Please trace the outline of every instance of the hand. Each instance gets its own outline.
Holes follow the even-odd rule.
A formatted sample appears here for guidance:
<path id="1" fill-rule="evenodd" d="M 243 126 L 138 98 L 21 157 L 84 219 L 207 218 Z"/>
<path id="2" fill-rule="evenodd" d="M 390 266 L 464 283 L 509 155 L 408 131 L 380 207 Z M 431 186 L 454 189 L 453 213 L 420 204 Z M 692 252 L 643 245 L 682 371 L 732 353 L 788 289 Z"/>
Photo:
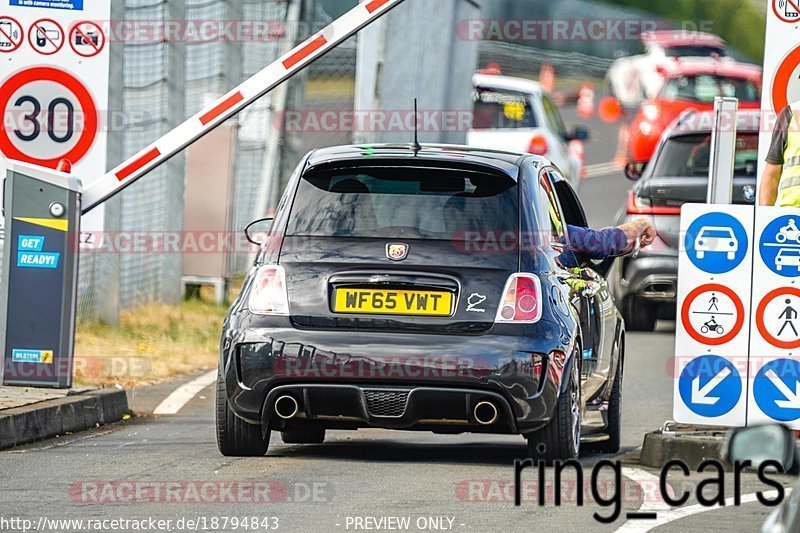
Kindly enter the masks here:
<path id="1" fill-rule="evenodd" d="M 619 229 L 623 231 L 628 241 L 628 249 L 631 250 L 635 247 L 637 239 L 639 240 L 639 245 L 642 249 L 652 245 L 657 235 L 657 231 L 651 222 L 643 217 L 629 222 L 620 226 Z"/>

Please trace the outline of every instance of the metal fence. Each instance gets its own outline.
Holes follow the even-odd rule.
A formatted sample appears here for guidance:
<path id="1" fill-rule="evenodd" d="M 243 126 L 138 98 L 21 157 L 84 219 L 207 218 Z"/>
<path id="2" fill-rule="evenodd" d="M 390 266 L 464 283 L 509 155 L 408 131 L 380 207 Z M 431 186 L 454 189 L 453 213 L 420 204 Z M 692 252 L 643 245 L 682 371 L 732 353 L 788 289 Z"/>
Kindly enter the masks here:
<path id="1" fill-rule="evenodd" d="M 108 162 L 110 167 L 133 155 L 241 81 L 279 57 L 287 45 L 284 35 L 276 35 L 266 39 L 238 40 L 146 39 L 112 43 L 111 110 L 115 103 L 128 119 L 125 127 L 109 132 L 109 146 L 120 146 Z M 134 253 L 102 253 L 84 249 L 80 258 L 79 317 L 84 320 L 102 319 L 113 323 L 121 310 L 154 301 L 177 303 L 181 297 L 182 260 L 180 254 Z M 185 156 L 177 156 L 106 204 L 105 232 L 181 232 L 183 224 Z M 237 118 L 237 152 L 231 227 L 241 229 L 246 223 L 267 210 L 270 176 L 264 154 L 277 154 L 279 129 L 273 127 L 273 102 L 269 95 L 252 106 Z M 290 3 L 283 0 L 125 0 L 112 6 L 114 20 L 156 26 L 160 23 L 216 21 L 275 21 L 277 26 L 285 25 Z M 230 255 L 228 268 L 230 276 L 247 268 L 248 254 Z M 119 70 L 121 79 L 114 80 L 115 67 Z"/>

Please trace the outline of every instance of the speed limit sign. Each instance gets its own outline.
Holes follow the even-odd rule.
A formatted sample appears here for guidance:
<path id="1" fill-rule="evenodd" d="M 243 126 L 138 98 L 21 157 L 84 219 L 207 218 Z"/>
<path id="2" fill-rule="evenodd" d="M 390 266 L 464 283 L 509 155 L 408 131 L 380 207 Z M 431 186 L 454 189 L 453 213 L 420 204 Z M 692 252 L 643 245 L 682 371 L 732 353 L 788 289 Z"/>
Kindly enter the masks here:
<path id="1" fill-rule="evenodd" d="M 14 74 L 0 86 L 0 108 L 3 114 L 5 127 L 0 130 L 0 150 L 6 157 L 44 166 L 55 168 L 61 159 L 68 159 L 75 165 L 88 153 L 95 141 L 98 131 L 98 111 L 93 97 L 84 84 L 71 74 L 53 67 L 34 67 Z"/>

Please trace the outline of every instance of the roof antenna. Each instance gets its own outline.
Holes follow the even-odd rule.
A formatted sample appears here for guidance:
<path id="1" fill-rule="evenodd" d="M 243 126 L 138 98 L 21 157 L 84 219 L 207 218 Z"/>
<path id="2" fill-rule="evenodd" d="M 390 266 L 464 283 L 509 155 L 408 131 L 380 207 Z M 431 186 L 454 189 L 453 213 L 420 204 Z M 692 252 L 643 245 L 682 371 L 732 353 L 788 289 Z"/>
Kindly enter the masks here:
<path id="1" fill-rule="evenodd" d="M 421 151 L 422 147 L 419 141 L 419 126 L 418 122 L 419 118 L 418 113 L 418 100 L 416 97 L 414 100 L 414 149 L 415 154 Z"/>

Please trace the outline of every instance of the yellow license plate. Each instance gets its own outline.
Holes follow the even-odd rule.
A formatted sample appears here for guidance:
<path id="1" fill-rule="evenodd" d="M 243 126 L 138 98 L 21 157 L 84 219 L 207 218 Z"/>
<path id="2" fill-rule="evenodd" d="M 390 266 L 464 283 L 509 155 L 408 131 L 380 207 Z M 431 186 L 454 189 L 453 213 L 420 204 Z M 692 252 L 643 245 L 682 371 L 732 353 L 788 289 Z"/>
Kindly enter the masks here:
<path id="1" fill-rule="evenodd" d="M 336 289 L 334 300 L 334 313 L 367 314 L 410 316 L 431 316 L 446 317 L 452 314 L 453 295 L 448 292 L 429 291 L 346 289 Z"/>

